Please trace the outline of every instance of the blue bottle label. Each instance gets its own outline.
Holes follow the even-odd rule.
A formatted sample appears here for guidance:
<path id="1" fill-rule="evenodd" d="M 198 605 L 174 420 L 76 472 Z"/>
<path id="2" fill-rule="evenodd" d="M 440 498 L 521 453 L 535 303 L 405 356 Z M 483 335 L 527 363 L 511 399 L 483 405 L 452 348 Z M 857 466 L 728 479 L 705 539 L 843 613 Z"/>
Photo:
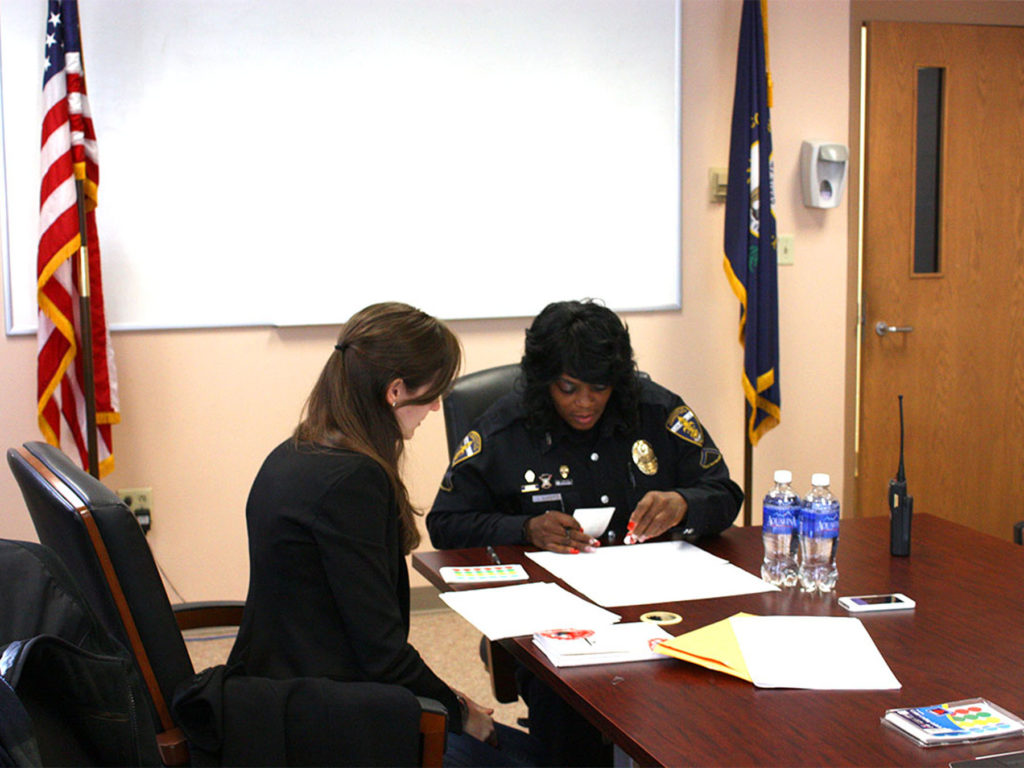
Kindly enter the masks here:
<path id="1" fill-rule="evenodd" d="M 837 538 L 839 534 L 839 524 L 840 512 L 838 502 L 829 502 L 827 503 L 814 503 L 809 507 L 805 507 L 801 515 L 800 526 L 800 535 L 812 538 Z"/>
<path id="2" fill-rule="evenodd" d="M 794 506 L 780 506 L 766 503 L 763 508 L 763 532 L 773 534 L 790 534 L 797 528 L 797 521 Z"/>

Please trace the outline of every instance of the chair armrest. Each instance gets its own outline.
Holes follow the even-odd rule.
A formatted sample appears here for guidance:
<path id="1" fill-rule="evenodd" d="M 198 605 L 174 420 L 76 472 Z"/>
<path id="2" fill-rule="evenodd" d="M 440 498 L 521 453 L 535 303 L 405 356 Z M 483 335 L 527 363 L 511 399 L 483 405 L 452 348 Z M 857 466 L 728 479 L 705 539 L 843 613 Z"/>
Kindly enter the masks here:
<path id="1" fill-rule="evenodd" d="M 188 766 L 190 762 L 190 754 L 186 736 L 181 728 L 176 727 L 156 734 L 157 746 L 164 766 L 171 768 L 178 766 Z"/>
<path id="2" fill-rule="evenodd" d="M 417 697 L 421 707 L 420 729 L 421 741 L 421 765 L 425 768 L 441 768 L 443 756 L 446 749 L 447 721 L 447 710 L 438 700 L 422 697 Z"/>
<path id="3" fill-rule="evenodd" d="M 206 601 L 198 602 L 179 603 L 172 606 L 178 626 L 182 631 L 199 628 L 223 626 L 240 626 L 245 601 Z"/>

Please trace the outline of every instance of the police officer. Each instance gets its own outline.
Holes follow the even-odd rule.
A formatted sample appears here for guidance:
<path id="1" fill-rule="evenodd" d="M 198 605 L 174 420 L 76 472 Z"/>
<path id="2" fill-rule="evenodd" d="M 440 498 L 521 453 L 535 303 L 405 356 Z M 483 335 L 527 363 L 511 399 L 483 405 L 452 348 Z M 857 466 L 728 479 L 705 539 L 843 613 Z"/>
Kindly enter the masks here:
<path id="1" fill-rule="evenodd" d="M 668 532 L 693 537 L 721 532 L 733 523 L 742 500 L 742 490 L 732 481 L 721 454 L 693 411 L 675 394 L 638 374 L 627 328 L 613 312 L 594 301 L 550 303 L 527 329 L 522 373 L 513 392 L 498 400 L 480 419 L 456 450 L 426 521 L 432 544 L 438 549 L 507 544 L 528 544 L 554 552 L 577 553 L 603 545 L 640 543 Z M 611 750 L 606 738 L 520 664 L 516 670 L 517 689 L 529 708 L 530 732 L 544 744 L 549 765 L 611 765 Z M 572 514 L 576 509 L 614 506 L 608 529 L 597 538 L 587 535 Z"/>
<path id="2" fill-rule="evenodd" d="M 693 411 L 678 396 L 637 373 L 627 328 L 612 311 L 595 302 L 568 301 L 549 304 L 527 330 L 521 377 L 515 391 L 499 400 L 484 414 L 457 449 L 426 521 L 432 543 L 437 549 L 506 544 L 529 544 L 555 552 L 580 552 L 605 544 L 642 542 L 670 531 L 691 537 L 717 533 L 729 527 L 738 513 L 743 491 L 731 480 L 723 457 Z M 577 508 L 615 507 L 609 526 L 598 540 L 587 535 L 572 515 Z"/>

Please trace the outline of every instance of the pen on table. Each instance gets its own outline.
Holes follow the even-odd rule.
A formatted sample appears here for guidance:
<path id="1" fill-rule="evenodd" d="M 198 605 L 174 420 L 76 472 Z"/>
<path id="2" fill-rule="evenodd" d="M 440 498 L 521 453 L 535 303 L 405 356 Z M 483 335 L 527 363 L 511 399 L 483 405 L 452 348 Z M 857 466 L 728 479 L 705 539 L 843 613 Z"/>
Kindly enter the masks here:
<path id="1" fill-rule="evenodd" d="M 496 553 L 492 546 L 487 546 L 486 549 L 492 560 L 494 564 L 501 565 L 502 562 Z"/>

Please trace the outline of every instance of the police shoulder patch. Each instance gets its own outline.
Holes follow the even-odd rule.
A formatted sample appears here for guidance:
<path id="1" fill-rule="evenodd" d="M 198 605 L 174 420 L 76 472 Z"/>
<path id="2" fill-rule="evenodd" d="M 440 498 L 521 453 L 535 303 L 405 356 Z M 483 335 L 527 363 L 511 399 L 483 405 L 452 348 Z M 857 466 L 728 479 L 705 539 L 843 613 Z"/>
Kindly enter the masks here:
<path id="1" fill-rule="evenodd" d="M 473 430 L 465 436 L 452 458 L 451 467 L 453 468 L 462 462 L 471 458 L 481 453 L 483 444 L 481 436 L 477 431 Z"/>
<path id="2" fill-rule="evenodd" d="M 690 408 L 684 404 L 673 410 L 666 423 L 666 429 L 682 439 L 699 446 L 704 446 L 704 433 L 699 421 Z"/>
<path id="3" fill-rule="evenodd" d="M 700 466 L 704 469 L 707 469 L 721 461 L 722 457 L 721 453 L 716 448 L 710 448 L 704 447 L 701 452 Z"/>

